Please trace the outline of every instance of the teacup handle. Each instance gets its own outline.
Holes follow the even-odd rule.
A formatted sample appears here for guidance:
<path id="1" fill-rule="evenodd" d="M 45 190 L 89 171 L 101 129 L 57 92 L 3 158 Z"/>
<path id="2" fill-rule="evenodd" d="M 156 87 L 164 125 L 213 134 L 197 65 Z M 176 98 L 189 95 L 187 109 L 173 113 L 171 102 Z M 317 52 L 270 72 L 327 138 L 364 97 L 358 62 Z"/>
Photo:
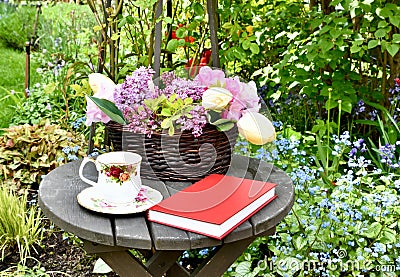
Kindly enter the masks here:
<path id="1" fill-rule="evenodd" d="M 96 164 L 94 159 L 86 157 L 82 160 L 79 170 L 79 175 L 82 180 L 83 181 L 93 186 L 96 186 L 97 184 L 97 183 L 83 176 L 83 171 L 84 167 L 87 163 L 92 162 Z"/>

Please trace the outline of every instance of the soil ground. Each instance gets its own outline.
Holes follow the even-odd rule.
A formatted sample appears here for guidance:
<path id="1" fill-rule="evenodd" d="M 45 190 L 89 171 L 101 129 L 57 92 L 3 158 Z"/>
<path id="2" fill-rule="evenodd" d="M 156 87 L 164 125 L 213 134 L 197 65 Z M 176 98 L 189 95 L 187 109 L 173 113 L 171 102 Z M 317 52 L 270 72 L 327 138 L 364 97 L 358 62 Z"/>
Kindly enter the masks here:
<path id="1" fill-rule="evenodd" d="M 48 220 L 45 220 L 46 230 L 41 245 L 35 247 L 36 251 L 31 249 L 30 258 L 26 261 L 26 266 L 30 268 L 43 268 L 45 272 L 51 276 L 70 276 L 74 277 L 81 276 L 118 276 L 114 273 L 100 274 L 94 274 L 93 271 L 94 265 L 98 258 L 94 255 L 87 254 L 80 246 L 80 241 L 71 235 L 69 235 L 55 227 L 54 228 Z M 19 255 L 17 251 L 13 251 L 13 253 L 7 256 L 6 259 L 0 262 L 0 276 L 7 276 L 7 272 L 14 271 L 17 263 L 19 259 Z M 36 276 L 34 275 L 23 275 L 26 276 Z"/>

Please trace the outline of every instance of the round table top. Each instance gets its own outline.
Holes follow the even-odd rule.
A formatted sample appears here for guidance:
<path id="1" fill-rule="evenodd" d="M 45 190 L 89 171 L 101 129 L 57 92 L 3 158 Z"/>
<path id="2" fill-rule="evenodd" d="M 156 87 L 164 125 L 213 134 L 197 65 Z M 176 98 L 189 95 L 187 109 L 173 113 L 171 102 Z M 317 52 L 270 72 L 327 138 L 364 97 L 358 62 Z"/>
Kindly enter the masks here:
<path id="1" fill-rule="evenodd" d="M 222 240 L 218 240 L 205 236 L 156 223 L 147 221 L 145 212 L 126 215 L 117 215 L 97 213 L 80 206 L 77 201 L 77 196 L 81 191 L 90 186 L 81 180 L 78 174 L 81 160 L 75 161 L 61 166 L 50 172 L 43 180 L 39 188 L 39 203 L 45 215 L 59 227 L 83 239 L 100 244 L 112 246 L 119 246 L 140 249 L 150 249 L 154 247 L 158 250 L 182 250 L 214 246 L 262 235 L 276 226 L 288 213 L 293 205 L 294 197 L 294 188 L 291 180 L 288 175 L 273 165 L 254 159 L 241 156 L 234 156 L 227 175 L 248 178 L 276 183 L 276 193 L 278 197 L 234 230 Z M 142 184 L 158 190 L 166 198 L 191 184 L 187 182 L 164 182 L 157 180 L 142 179 Z M 95 181 L 97 174 L 94 166 L 85 166 L 85 174 Z"/>

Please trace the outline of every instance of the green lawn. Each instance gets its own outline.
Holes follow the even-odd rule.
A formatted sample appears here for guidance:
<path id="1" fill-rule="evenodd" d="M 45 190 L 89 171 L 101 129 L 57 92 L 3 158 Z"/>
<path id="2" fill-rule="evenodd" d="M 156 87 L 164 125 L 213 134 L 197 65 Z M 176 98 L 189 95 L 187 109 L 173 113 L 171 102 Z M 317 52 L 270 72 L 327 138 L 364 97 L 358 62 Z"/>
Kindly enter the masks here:
<path id="1" fill-rule="evenodd" d="M 14 112 L 15 108 L 15 102 L 10 98 L 5 97 L 9 95 L 10 91 L 21 92 L 21 94 L 24 90 L 25 78 L 25 69 L 26 57 L 25 52 L 18 51 L 5 47 L 0 41 L 0 128 L 8 127 L 11 118 Z"/>
<path id="2" fill-rule="evenodd" d="M 25 73 L 25 53 L 12 49 L 5 47 L 0 41 L 0 86 L 5 88 L 9 90 L 23 91 L 24 87 Z"/>

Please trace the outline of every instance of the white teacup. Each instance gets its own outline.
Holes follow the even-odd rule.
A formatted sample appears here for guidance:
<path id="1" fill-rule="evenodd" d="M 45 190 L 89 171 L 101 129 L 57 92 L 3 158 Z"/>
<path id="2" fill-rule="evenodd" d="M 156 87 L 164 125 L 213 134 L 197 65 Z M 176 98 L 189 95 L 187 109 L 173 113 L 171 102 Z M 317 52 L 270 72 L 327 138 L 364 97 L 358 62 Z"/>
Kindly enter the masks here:
<path id="1" fill-rule="evenodd" d="M 137 154 L 129 152 L 120 151 L 118 152 L 111 152 L 99 155 L 96 160 L 87 157 L 83 159 L 79 169 L 79 177 L 85 182 L 95 187 L 101 196 L 106 200 L 113 203 L 125 203 L 133 201 L 138 194 L 141 188 L 140 168 L 142 157 Z M 97 183 L 88 179 L 82 175 L 84 167 L 88 162 L 93 162 L 95 165 L 99 175 Z"/>

